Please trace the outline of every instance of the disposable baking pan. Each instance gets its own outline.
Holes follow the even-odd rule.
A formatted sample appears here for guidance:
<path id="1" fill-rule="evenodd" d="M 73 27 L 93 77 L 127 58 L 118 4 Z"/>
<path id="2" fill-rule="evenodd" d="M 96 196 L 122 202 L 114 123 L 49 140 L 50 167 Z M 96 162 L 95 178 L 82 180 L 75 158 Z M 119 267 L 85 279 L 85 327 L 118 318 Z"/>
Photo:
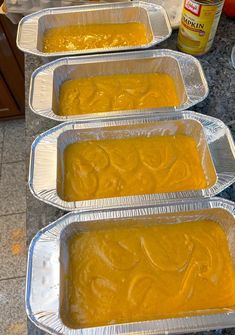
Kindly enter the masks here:
<path id="1" fill-rule="evenodd" d="M 31 79 L 29 103 L 31 108 L 35 113 L 58 121 L 95 119 L 93 118 L 119 117 L 144 114 L 148 115 L 150 109 L 138 110 L 112 111 L 105 113 L 81 114 L 80 115 L 66 116 L 59 115 L 59 103 L 60 87 L 64 81 L 76 79 L 96 76 L 120 74 L 145 73 L 166 73 L 172 77 L 176 85 L 177 95 L 180 101 L 180 105 L 163 109 L 166 111 L 180 111 L 191 107 L 206 98 L 208 94 L 208 87 L 206 79 L 200 63 L 197 59 L 192 56 L 172 50 L 147 50 L 145 51 L 140 51 L 111 54 L 62 58 L 40 67 L 33 73 Z M 159 108 L 156 112 L 163 110 Z"/>
<path id="2" fill-rule="evenodd" d="M 56 57 L 65 55 L 86 54 L 104 52 L 138 49 L 145 49 L 155 45 L 161 42 L 169 37 L 171 33 L 171 27 L 165 9 L 159 5 L 137 1 L 120 3 L 88 5 L 80 6 L 64 7 L 49 9 L 45 9 L 33 14 L 28 15 L 21 20 L 18 27 L 17 40 L 17 45 L 22 51 L 45 57 Z M 43 52 L 43 37 L 46 30 L 57 27 L 81 24 L 128 23 L 131 22 L 139 22 L 145 24 L 147 31 L 147 35 L 151 38 L 150 42 L 144 45 L 123 47 L 92 49 L 72 51 L 67 51 L 51 53 Z"/>
<path id="3" fill-rule="evenodd" d="M 210 330 L 210 329 L 234 327 L 235 321 L 235 308 L 225 308 L 221 310 L 201 310 L 199 314 L 195 313 L 188 316 L 132 323 L 119 324 L 79 329 L 72 329 L 67 326 L 62 312 L 66 307 L 66 283 L 65 278 L 68 266 L 68 239 L 75 234 L 96 229 L 104 229 L 108 227 L 126 226 L 133 227 L 137 224 L 145 226 L 149 223 L 154 224 L 179 224 L 183 222 L 206 220 L 211 220 L 220 224 L 226 235 L 230 253 L 235 266 L 235 229 L 234 214 L 235 210 L 234 203 L 221 198 L 212 198 L 210 199 L 186 199 L 185 202 L 170 201 L 166 204 L 150 204 L 135 208 L 130 208 L 77 212 L 70 213 L 39 231 L 33 239 L 29 247 L 28 258 L 26 293 L 26 308 L 28 316 L 38 327 L 51 334 L 77 335 L 82 334 L 86 335 L 123 334 L 172 334 Z"/>
<path id="4" fill-rule="evenodd" d="M 229 130 L 222 121 L 212 117 L 207 116 L 190 111 L 185 111 L 181 113 L 162 113 L 149 117 L 118 120 L 114 120 L 78 122 L 67 122 L 53 128 L 40 135 L 32 144 L 31 153 L 29 175 L 29 186 L 31 191 L 38 199 L 62 209 L 67 210 L 92 210 L 98 208 L 108 208 L 128 206 L 137 206 L 147 201 L 153 201 L 158 202 L 173 199 L 183 199 L 190 198 L 211 197 L 223 190 L 235 181 L 235 150 L 233 140 Z M 205 189 L 171 193 L 164 193 L 140 195 L 80 201 L 63 201 L 64 161 L 63 156 L 65 147 L 73 142 L 105 139 L 126 138 L 128 137 L 166 135 L 173 135 L 182 134 L 192 136 L 195 140 L 206 179 L 207 185 Z"/>

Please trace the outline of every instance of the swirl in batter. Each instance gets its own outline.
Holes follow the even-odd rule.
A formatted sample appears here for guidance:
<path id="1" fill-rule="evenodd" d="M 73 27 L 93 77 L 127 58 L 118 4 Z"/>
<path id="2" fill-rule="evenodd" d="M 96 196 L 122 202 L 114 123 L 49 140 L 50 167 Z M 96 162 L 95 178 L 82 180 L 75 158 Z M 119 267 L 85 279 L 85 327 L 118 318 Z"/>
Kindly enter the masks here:
<path id="1" fill-rule="evenodd" d="M 59 115 L 75 115 L 127 110 L 178 106 L 181 104 L 177 94 L 176 85 L 172 77 L 165 73 L 142 73 L 140 74 L 120 74 L 105 76 L 100 76 L 76 79 L 63 82 L 60 88 L 59 105 Z"/>
<path id="2" fill-rule="evenodd" d="M 192 137 L 183 135 L 178 135 L 174 136 L 158 136 L 103 140 L 80 142 L 68 145 L 65 150 L 64 155 L 64 189 L 63 200 L 70 201 L 87 200 L 123 196 L 149 194 L 154 193 L 171 192 L 202 189 L 207 187 L 207 183 L 200 160 L 195 141 Z"/>
<path id="3" fill-rule="evenodd" d="M 153 224 L 122 227 L 81 233 L 73 237 L 69 242 L 69 258 L 68 289 L 66 322 L 73 328 L 79 328 L 172 317 L 194 315 L 198 312 L 220 311 L 224 308 L 235 309 L 235 271 L 229 251 L 226 235 L 218 223 L 211 221 L 196 221 L 176 224 Z"/>

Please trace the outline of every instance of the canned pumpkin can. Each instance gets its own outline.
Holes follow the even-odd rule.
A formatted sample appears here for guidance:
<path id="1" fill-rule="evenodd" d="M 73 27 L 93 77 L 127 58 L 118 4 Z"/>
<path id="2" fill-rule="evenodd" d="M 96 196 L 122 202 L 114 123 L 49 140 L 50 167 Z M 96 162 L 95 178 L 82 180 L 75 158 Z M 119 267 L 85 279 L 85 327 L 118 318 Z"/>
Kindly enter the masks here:
<path id="1" fill-rule="evenodd" d="M 178 35 L 178 39 L 177 44 L 180 51 L 194 55 L 200 55 L 204 54 L 209 51 L 212 45 L 220 18 L 224 2 L 224 0 L 209 0 L 205 1 L 201 0 L 196 1 L 194 0 L 185 0 L 182 15 L 181 22 Z"/>

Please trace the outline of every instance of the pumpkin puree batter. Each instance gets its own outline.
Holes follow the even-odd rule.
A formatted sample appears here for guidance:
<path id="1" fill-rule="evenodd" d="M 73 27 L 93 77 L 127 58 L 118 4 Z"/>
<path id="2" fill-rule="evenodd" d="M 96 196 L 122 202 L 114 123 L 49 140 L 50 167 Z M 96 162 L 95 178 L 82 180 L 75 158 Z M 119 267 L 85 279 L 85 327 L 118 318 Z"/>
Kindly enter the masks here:
<path id="1" fill-rule="evenodd" d="M 147 31 L 146 27 L 143 23 L 133 22 L 128 23 L 106 24 L 97 24 L 75 25 L 51 28 L 46 31 L 43 38 L 43 51 L 48 53 L 63 51 L 71 51 L 91 49 L 102 48 L 107 48 L 131 46 L 138 46 L 149 43 L 152 39 L 152 37 L 147 36 Z"/>
<path id="2" fill-rule="evenodd" d="M 201 310 L 229 308 L 235 307 L 235 273 L 229 251 L 225 233 L 218 223 L 211 221 L 199 221 L 176 224 L 158 224 L 133 227 L 122 227 L 81 233 L 71 238 L 69 242 L 69 270 L 67 279 L 68 287 L 68 309 L 66 318 L 69 325 L 73 328 L 87 327 L 112 324 L 181 316 Z"/>
<path id="3" fill-rule="evenodd" d="M 144 73 L 142 74 L 123 74 L 104 76 L 99 76 L 66 81 L 61 85 L 60 92 L 60 102 L 59 115 L 73 115 L 122 110 L 152 108 L 179 106 L 180 102 L 177 95 L 175 82 L 168 74 L 162 73 Z"/>
<path id="4" fill-rule="evenodd" d="M 158 136 L 103 140 L 79 142 L 68 145 L 64 152 L 64 182 L 63 199 L 67 201 L 74 201 L 134 195 L 202 189 L 206 188 L 207 184 L 200 160 L 195 141 L 192 137 L 183 135 L 178 135 L 174 136 Z"/>

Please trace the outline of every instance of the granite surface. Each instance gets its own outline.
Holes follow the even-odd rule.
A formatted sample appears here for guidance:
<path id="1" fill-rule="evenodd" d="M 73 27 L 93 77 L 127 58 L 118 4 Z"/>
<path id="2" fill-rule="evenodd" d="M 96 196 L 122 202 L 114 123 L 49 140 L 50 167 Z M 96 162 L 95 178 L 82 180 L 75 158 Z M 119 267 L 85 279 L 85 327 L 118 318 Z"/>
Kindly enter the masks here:
<path id="1" fill-rule="evenodd" d="M 214 44 L 210 52 L 203 56 L 199 57 L 208 81 L 210 92 L 206 100 L 191 109 L 198 112 L 219 118 L 229 126 L 235 137 L 235 70 L 232 68 L 231 55 L 232 48 L 235 44 L 235 22 L 222 16 L 218 29 Z M 63 215 L 63 211 L 59 210 L 41 202 L 32 196 L 29 190 L 27 190 L 27 212 L 26 216 L 27 224 L 27 241 L 29 243 L 38 230 Z M 27 167 L 29 159 L 30 149 L 32 142 L 37 135 L 59 123 L 35 115 L 28 107 L 26 107 L 26 153 Z M 31 74 L 34 70 L 45 62 L 37 56 L 27 55 L 25 59 L 26 83 L 26 106 L 28 105 L 28 93 Z M 173 32 L 171 38 L 159 45 L 158 48 L 167 48 L 176 50 L 176 42 L 177 32 Z M 233 185 L 219 195 L 235 201 L 235 185 Z M 31 335 L 44 335 L 46 333 L 38 329 L 28 320 L 28 333 Z M 235 328 L 230 329 L 218 330 L 208 333 L 219 334 L 235 334 Z"/>

